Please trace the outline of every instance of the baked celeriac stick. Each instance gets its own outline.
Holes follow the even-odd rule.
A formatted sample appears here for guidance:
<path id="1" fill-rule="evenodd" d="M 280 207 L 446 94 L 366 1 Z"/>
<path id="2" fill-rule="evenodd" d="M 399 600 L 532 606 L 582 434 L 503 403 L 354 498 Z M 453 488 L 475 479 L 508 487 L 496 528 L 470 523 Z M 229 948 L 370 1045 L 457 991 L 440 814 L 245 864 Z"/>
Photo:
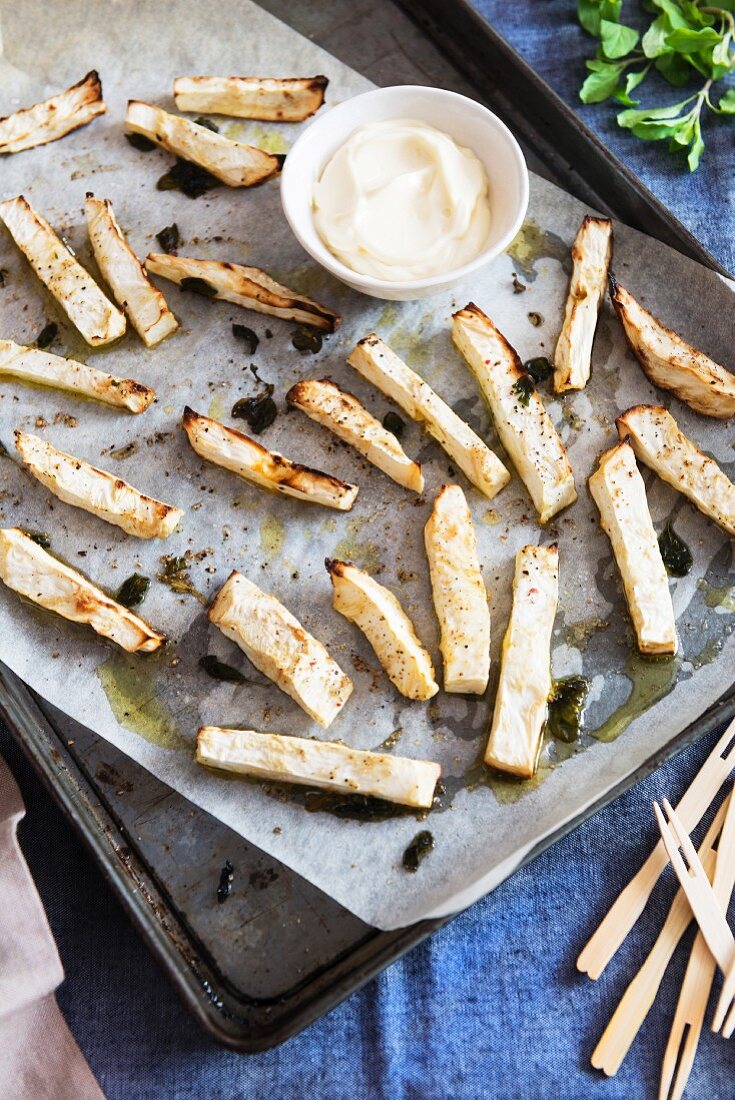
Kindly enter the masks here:
<path id="1" fill-rule="evenodd" d="M 323 103 L 328 80 L 324 75 L 305 78 L 225 77 L 207 76 L 177 77 L 174 81 L 174 99 L 177 109 L 186 112 L 224 115 L 255 120 L 285 122 L 300 122 L 313 115 Z"/>
<path id="2" fill-rule="evenodd" d="M 488 684 L 490 660 L 490 616 L 487 594 L 482 576 L 472 518 L 464 493 L 458 485 L 444 485 L 436 497 L 431 515 L 425 527 L 425 544 L 430 573 L 433 598 L 441 633 L 440 645 L 444 670 L 443 687 L 449 693 L 484 694 Z"/>
<path id="3" fill-rule="evenodd" d="M 558 603 L 558 554 L 556 545 L 548 547 L 526 546 L 516 556 L 511 615 L 502 646 L 500 674 L 490 733 L 484 758 L 486 764 L 498 770 L 530 779 L 536 770 L 552 686 L 550 649 L 552 631 Z"/>
<path id="4" fill-rule="evenodd" d="M 200 415 L 186 406 L 182 422 L 192 448 L 204 459 L 233 472 L 264 489 L 346 512 L 351 509 L 358 493 L 358 486 L 343 482 L 323 472 L 294 462 L 275 452 L 271 452 L 249 437 L 210 418 Z"/>
<path id="5" fill-rule="evenodd" d="M 418 638 L 412 623 L 396 597 L 362 570 L 350 563 L 328 559 L 325 563 L 333 585 L 333 606 L 364 633 L 390 680 L 402 695 L 412 700 L 427 700 L 433 697 L 439 690 L 430 656 Z"/>
<path id="6" fill-rule="evenodd" d="M 347 745 L 306 738 L 245 730 L 227 729 L 208 726 L 199 730 L 197 737 L 197 761 L 204 765 L 261 779 L 294 783 L 336 792 L 379 798 L 390 802 L 422 809 L 431 809 L 436 784 L 441 774 L 441 766 L 433 762 L 356 749 Z"/>
<path id="7" fill-rule="evenodd" d="M 329 379 L 300 381 L 287 392 L 286 401 L 290 406 L 298 408 L 311 418 L 350 445 L 400 485 L 420 493 L 425 486 L 420 466 L 406 455 L 394 434 L 386 429 L 353 395 L 342 390 Z"/>
<path id="8" fill-rule="evenodd" d="M 554 388 L 557 393 L 585 388 L 590 376 L 592 347 L 599 313 L 606 292 L 608 275 L 612 254 L 613 229 L 611 220 L 587 215 L 583 220 L 571 250 L 573 266 L 565 309 L 564 320 L 554 354 Z"/>
<path id="9" fill-rule="evenodd" d="M 600 459 L 598 469 L 589 479 L 590 492 L 599 510 L 601 526 L 609 538 L 621 577 L 640 652 L 646 654 L 674 654 L 677 647 L 675 619 L 667 575 L 648 507 L 644 483 L 637 466 L 633 449 L 626 441 L 603 453 Z"/>
<path id="10" fill-rule="evenodd" d="M 342 319 L 339 315 L 309 298 L 278 283 L 262 270 L 233 263 L 162 254 L 150 253 L 145 262 L 147 271 L 173 281 L 183 289 L 196 292 L 206 297 L 227 301 L 249 310 L 298 322 L 329 333 L 334 332 Z"/>
<path id="11" fill-rule="evenodd" d="M 150 104 L 132 100 L 128 102 L 125 120 L 126 131 L 140 134 L 178 157 L 198 165 L 226 185 L 232 187 L 249 187 L 260 183 L 280 172 L 283 158 L 251 145 L 239 143 L 185 118 L 168 113 Z"/>
<path id="12" fill-rule="evenodd" d="M 33 602 L 71 621 L 91 626 L 98 634 L 111 640 L 127 651 L 147 653 L 157 650 L 165 641 L 165 635 L 153 629 L 130 610 L 116 602 L 95 586 L 86 578 L 43 549 L 38 543 L 18 528 L 0 529 L 0 578 L 6 586 Z"/>
<path id="13" fill-rule="evenodd" d="M 661 478 L 692 501 L 699 510 L 729 534 L 735 537 L 735 487 L 715 461 L 705 454 L 682 432 L 673 416 L 662 406 L 640 405 L 627 410 L 616 419 L 620 439 L 629 442 L 639 460 L 647 465 Z"/>
<path id="14" fill-rule="evenodd" d="M 411 369 L 375 334 L 371 333 L 360 341 L 347 360 L 358 373 L 401 407 L 405 413 L 420 424 L 441 446 L 474 486 L 490 500 L 510 481 L 510 474 L 500 460 L 468 425 Z"/>
<path id="15" fill-rule="evenodd" d="M 15 440 L 22 462 L 32 475 L 56 496 L 67 504 L 87 511 L 137 537 L 144 538 L 164 538 L 173 533 L 183 516 L 183 511 L 145 495 L 115 475 L 97 468 L 78 458 L 58 450 L 39 437 L 16 431 Z"/>
<path id="16" fill-rule="evenodd" d="M 92 70 L 76 84 L 44 101 L 0 119 L 0 154 L 12 154 L 57 140 L 70 132 L 86 125 L 99 115 L 105 113 L 106 107 L 102 97 L 102 88 L 97 71 Z"/>
<path id="17" fill-rule="evenodd" d="M 726 420 L 735 414 L 735 376 L 664 325 L 650 313 L 611 275 L 609 280 L 611 300 L 623 327 L 627 341 L 647 377 L 654 385 L 671 392 L 700 414 Z"/>
<path id="18" fill-rule="evenodd" d="M 124 310 L 136 331 L 147 347 L 153 347 L 178 328 L 178 323 L 168 306 L 162 293 L 150 283 L 140 262 L 128 243 L 117 221 L 109 200 L 102 200 L 87 192 L 85 208 L 89 235 L 96 261 L 119 306 Z"/>
<path id="19" fill-rule="evenodd" d="M 122 379 L 105 373 L 85 364 L 58 356 L 37 348 L 19 345 L 11 341 L 0 340 L 0 378 L 10 378 L 22 382 L 56 388 L 77 395 L 91 398 L 112 406 L 122 408 L 137 414 L 146 410 L 156 398 L 155 391 L 133 379 Z"/>
<path id="20" fill-rule="evenodd" d="M 572 469 L 564 447 L 555 427 L 516 352 L 488 317 L 472 302 L 453 315 L 453 340 L 475 376 L 490 408 L 500 439 L 513 462 L 532 499 L 542 525 L 577 499 Z"/>
<path id="21" fill-rule="evenodd" d="M 55 298 L 72 323 L 91 346 L 105 345 L 119 338 L 126 331 L 125 315 L 112 304 L 43 217 L 34 210 L 22 194 L 0 204 L 0 216 L 17 245 L 27 258 L 37 276 Z"/>
<path id="22" fill-rule="evenodd" d="M 235 570 L 216 596 L 208 612 L 209 620 L 241 648 L 253 665 L 287 694 L 313 719 L 326 729 L 336 717 L 353 691 L 353 684 L 320 642 L 310 634 L 276 597 L 264 592 Z"/>

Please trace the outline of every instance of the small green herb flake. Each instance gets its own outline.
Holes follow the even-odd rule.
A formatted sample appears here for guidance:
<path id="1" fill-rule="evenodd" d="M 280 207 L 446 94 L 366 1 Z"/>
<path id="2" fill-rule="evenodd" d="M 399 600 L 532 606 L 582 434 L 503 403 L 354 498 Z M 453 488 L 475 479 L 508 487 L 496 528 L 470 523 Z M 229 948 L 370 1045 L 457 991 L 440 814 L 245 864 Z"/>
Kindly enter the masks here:
<path id="1" fill-rule="evenodd" d="M 200 668 L 209 676 L 220 681 L 244 684 L 251 682 L 237 669 L 221 661 L 215 655 L 210 654 L 200 657 L 198 663 Z"/>
<path id="2" fill-rule="evenodd" d="M 304 794 L 304 809 L 310 813 L 328 813 L 337 818 L 355 820 L 363 822 L 375 822 L 402 816 L 407 812 L 405 808 L 378 798 L 359 795 L 353 795 L 320 790 L 306 790 Z"/>
<path id="3" fill-rule="evenodd" d="M 143 152 L 149 152 L 156 148 L 155 143 L 144 135 L 137 133 L 126 133 L 124 136 L 131 146 L 138 151 Z"/>
<path id="4" fill-rule="evenodd" d="M 193 200 L 210 191 L 223 185 L 219 180 L 204 169 L 197 165 L 177 157 L 176 162 L 172 168 L 159 179 L 156 186 L 158 190 L 177 190 Z"/>
<path id="5" fill-rule="evenodd" d="M 42 349 L 49 347 L 56 337 L 58 333 L 58 325 L 54 322 L 48 322 L 44 327 L 36 338 L 35 343 L 37 348 Z"/>
<path id="6" fill-rule="evenodd" d="M 254 354 L 259 344 L 260 340 L 257 334 L 250 328 L 242 324 L 232 323 L 232 334 L 236 339 L 244 341 L 248 346 L 250 355 Z"/>
<path id="7" fill-rule="evenodd" d="M 0 457 L 8 457 L 8 453 L 7 449 L 0 439 Z"/>
<path id="8" fill-rule="evenodd" d="M 49 550 L 51 546 L 51 540 L 48 533 L 39 531 L 25 531 L 25 533 L 29 538 L 43 549 L 45 550 Z"/>
<path id="9" fill-rule="evenodd" d="M 151 583 L 149 578 L 136 572 L 127 578 L 119 588 L 116 597 L 117 602 L 130 609 L 139 606 L 144 600 L 148 592 Z"/>
<path id="10" fill-rule="evenodd" d="M 165 253 L 174 254 L 177 250 L 180 244 L 180 236 L 177 223 L 171 225 L 163 228 L 160 232 L 156 234 L 156 238 L 160 246 Z"/>
<path id="11" fill-rule="evenodd" d="M 578 739 L 583 723 L 585 706 L 591 685 L 586 678 L 579 676 L 571 676 L 555 681 L 548 707 L 547 728 L 552 737 L 566 743 L 571 743 Z"/>
<path id="12" fill-rule="evenodd" d="M 219 133 L 219 127 L 215 122 L 208 118 L 203 116 L 198 116 L 194 121 L 195 124 L 203 127 L 215 133 Z"/>
<path id="13" fill-rule="evenodd" d="M 532 378 L 537 384 L 548 379 L 553 374 L 553 367 L 550 361 L 547 357 L 540 356 L 528 360 L 524 364 L 524 369 Z"/>
<path id="14" fill-rule="evenodd" d="M 131 441 L 126 444 L 109 452 L 111 457 L 117 460 L 122 460 L 126 459 L 134 454 L 138 451 L 138 445 L 136 441 Z"/>
<path id="15" fill-rule="evenodd" d="M 416 835 L 403 853 L 402 862 L 403 869 L 408 872 L 413 873 L 417 872 L 421 863 L 435 846 L 433 834 L 427 830 L 422 830 Z"/>
<path id="16" fill-rule="evenodd" d="M 204 605 L 208 603 L 207 598 L 196 589 L 188 572 L 188 559 L 184 557 L 170 556 L 162 556 L 162 570 L 157 575 L 157 579 L 179 594 L 192 595 Z"/>
<path id="17" fill-rule="evenodd" d="M 272 383 L 263 381 L 254 363 L 250 363 L 250 369 L 255 381 L 262 386 L 261 392 L 253 397 L 242 397 L 233 404 L 230 415 L 234 420 L 245 420 L 253 433 L 257 436 L 271 426 L 278 414 L 278 409 L 273 398 L 273 394 L 275 387 Z"/>
<path id="18" fill-rule="evenodd" d="M 535 383 L 533 377 L 528 373 L 524 372 L 518 379 L 511 388 L 518 399 L 519 404 L 525 407 L 529 406 L 531 396 L 535 391 Z"/>
<path id="19" fill-rule="evenodd" d="M 216 298 L 217 294 L 217 289 L 204 279 L 197 277 L 184 277 L 179 284 L 180 292 L 191 292 L 207 298 Z"/>
<path id="20" fill-rule="evenodd" d="M 260 434 L 273 423 L 277 416 L 278 412 L 277 406 L 272 396 L 274 389 L 273 384 L 266 384 L 264 390 L 259 394 L 252 397 L 239 399 L 232 407 L 231 416 L 235 419 L 245 419 L 254 434 Z"/>
<path id="21" fill-rule="evenodd" d="M 399 415 L 393 411 L 389 411 L 383 416 L 382 424 L 384 428 L 398 438 L 403 436 L 405 428 L 405 423 Z"/>
<path id="22" fill-rule="evenodd" d="M 301 327 L 293 332 L 292 337 L 292 346 L 303 354 L 316 354 L 322 349 L 323 339 L 321 333 L 307 327 Z"/>
<path id="23" fill-rule="evenodd" d="M 221 870 L 216 893 L 218 903 L 223 904 L 231 894 L 233 888 L 234 874 L 234 867 L 230 860 L 226 860 L 224 865 Z"/>
<path id="24" fill-rule="evenodd" d="M 690 548 L 675 532 L 671 523 L 668 523 L 659 537 L 659 546 L 663 562 L 668 574 L 675 577 L 682 577 L 688 574 L 692 568 L 693 558 Z"/>

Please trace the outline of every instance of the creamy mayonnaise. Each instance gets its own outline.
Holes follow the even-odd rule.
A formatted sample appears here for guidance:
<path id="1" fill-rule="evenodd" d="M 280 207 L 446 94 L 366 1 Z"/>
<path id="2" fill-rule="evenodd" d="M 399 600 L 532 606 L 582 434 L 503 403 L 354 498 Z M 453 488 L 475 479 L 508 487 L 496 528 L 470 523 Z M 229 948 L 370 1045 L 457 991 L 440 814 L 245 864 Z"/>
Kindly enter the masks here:
<path id="1" fill-rule="evenodd" d="M 313 198 L 315 226 L 325 244 L 339 260 L 356 272 L 388 281 L 407 282 L 453 271 L 476 257 L 486 244 L 491 220 L 488 180 L 483 165 L 472 151 L 459 145 L 447 134 L 416 119 L 396 119 L 364 125 L 355 130 L 328 162 L 316 184 Z"/>

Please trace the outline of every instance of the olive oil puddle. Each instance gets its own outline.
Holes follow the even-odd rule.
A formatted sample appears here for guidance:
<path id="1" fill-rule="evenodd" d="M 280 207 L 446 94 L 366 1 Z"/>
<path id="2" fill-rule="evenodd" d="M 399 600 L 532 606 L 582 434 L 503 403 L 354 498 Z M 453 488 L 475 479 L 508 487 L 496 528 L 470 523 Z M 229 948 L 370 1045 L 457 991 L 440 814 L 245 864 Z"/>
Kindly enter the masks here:
<path id="1" fill-rule="evenodd" d="M 208 417 L 221 421 L 226 419 L 228 410 L 223 395 L 219 393 L 214 393 L 211 399 L 208 408 Z"/>
<path id="2" fill-rule="evenodd" d="M 715 586 L 704 579 L 700 579 L 697 583 L 697 587 L 702 591 L 705 604 L 710 608 L 716 609 L 721 608 L 724 612 L 735 613 L 735 586 L 728 585 L 720 586 Z"/>
<path id="3" fill-rule="evenodd" d="M 155 672 L 138 662 L 149 659 L 114 653 L 96 669 L 96 674 L 109 703 L 114 716 L 120 726 L 140 736 L 150 743 L 164 749 L 173 750 L 191 749 L 190 741 L 182 734 L 172 713 L 157 693 Z"/>
<path id="4" fill-rule="evenodd" d="M 544 231 L 531 219 L 527 219 L 506 251 L 514 262 L 517 272 L 530 282 L 535 281 L 538 273 L 535 265 L 539 259 L 548 257 L 559 261 L 566 274 L 571 271 L 570 246 L 555 233 Z"/>
<path id="5" fill-rule="evenodd" d="M 452 792 L 452 796 L 464 789 L 472 792 L 481 787 L 490 788 L 497 802 L 502 805 L 514 804 L 524 796 L 539 788 L 551 774 L 555 766 L 547 754 L 548 742 L 546 735 L 544 735 L 537 769 L 532 778 L 528 779 L 503 774 L 488 767 L 481 758 L 466 772 Z"/>
<path id="6" fill-rule="evenodd" d="M 578 737 L 572 741 L 566 742 L 552 737 L 548 729 L 544 730 L 537 769 L 532 779 L 524 779 L 494 771 L 480 758 L 461 777 L 447 780 L 447 801 L 449 805 L 462 788 L 471 791 L 483 786 L 491 790 L 500 805 L 510 805 L 536 790 L 547 780 L 560 764 L 590 747 L 596 741 L 610 743 L 619 737 L 635 719 L 673 690 L 683 661 L 683 657 L 648 658 L 634 652 L 629 658 L 622 674 L 630 682 L 630 691 L 626 701 L 618 707 L 598 727 L 586 727 L 582 722 Z M 702 664 L 715 659 L 719 651 L 714 649 L 703 656 Z"/>
<path id="7" fill-rule="evenodd" d="M 256 146 L 266 152 L 273 154 L 288 154 L 291 146 L 281 131 L 252 122 L 228 122 L 220 126 L 220 133 L 228 139 Z"/>
<path id="8" fill-rule="evenodd" d="M 283 804 L 299 806 L 307 813 L 324 813 L 345 820 L 352 820 L 363 824 L 379 822 L 396 818 L 410 817 L 423 822 L 429 813 L 440 807 L 443 788 L 435 795 L 435 803 L 430 810 L 404 806 L 374 797 L 357 794 L 329 791 L 304 785 L 265 780 L 232 771 L 223 770 L 207 766 L 206 770 L 219 779 L 236 780 L 248 786 L 259 788 L 268 797 Z"/>
<path id="9" fill-rule="evenodd" d="M 609 743 L 618 738 L 628 727 L 634 719 L 670 693 L 677 681 L 679 671 L 683 662 L 682 654 L 664 658 L 646 657 L 634 652 L 629 658 L 625 668 L 625 675 L 631 683 L 631 691 L 626 701 L 619 707 L 596 729 L 589 731 L 591 737 L 600 742 Z"/>
<path id="10" fill-rule="evenodd" d="M 590 747 L 596 741 L 610 743 L 622 734 L 634 720 L 674 689 L 684 659 L 682 655 L 665 658 L 648 658 L 633 652 L 621 673 L 630 683 L 630 691 L 626 700 L 597 727 L 587 728 L 582 721 L 578 737 L 569 742 L 553 738 L 547 727 L 543 733 L 537 770 L 532 778 L 524 779 L 495 771 L 483 762 L 484 744 L 479 758 L 459 776 L 444 775 L 431 810 L 419 810 L 364 796 L 331 792 L 307 787 L 260 780 L 236 773 L 207 769 L 219 777 L 257 785 L 268 797 L 285 804 L 297 805 L 310 813 L 326 813 L 337 818 L 369 823 L 410 816 L 421 822 L 430 814 L 441 813 L 451 808 L 455 798 L 462 790 L 472 792 L 481 787 L 490 789 L 499 805 L 512 805 L 541 786 L 562 763 Z M 718 657 L 722 643 L 717 640 L 690 661 L 697 667 L 701 667 Z M 400 727 L 373 751 L 386 751 L 394 747 L 402 732 Z M 603 628 L 601 621 L 596 621 L 592 632 Z"/>
<path id="11" fill-rule="evenodd" d="M 369 540 L 363 540 L 358 537 L 366 521 L 363 517 L 347 521 L 347 534 L 334 546 L 333 556 L 340 560 L 346 560 L 357 564 L 372 574 L 380 572 L 383 568 L 377 545 Z"/>
<path id="12" fill-rule="evenodd" d="M 284 543 L 286 532 L 284 524 L 279 518 L 272 514 L 269 514 L 262 519 L 260 526 L 260 543 L 262 551 L 266 554 L 276 556 L 280 554 Z"/>
<path id="13" fill-rule="evenodd" d="M 595 615 L 565 624 L 563 637 L 567 645 L 581 652 L 587 649 L 590 641 L 597 632 L 607 630 L 610 625 L 609 620 L 605 620 Z"/>
<path id="14" fill-rule="evenodd" d="M 435 314 L 427 313 L 417 320 L 403 321 L 402 309 L 400 303 L 390 303 L 383 308 L 375 324 L 375 330 L 405 362 L 413 370 L 429 383 L 438 384 L 445 370 L 447 360 L 451 361 L 454 354 L 449 333 L 443 329 L 427 336 L 426 330 L 432 328 L 435 321 Z"/>

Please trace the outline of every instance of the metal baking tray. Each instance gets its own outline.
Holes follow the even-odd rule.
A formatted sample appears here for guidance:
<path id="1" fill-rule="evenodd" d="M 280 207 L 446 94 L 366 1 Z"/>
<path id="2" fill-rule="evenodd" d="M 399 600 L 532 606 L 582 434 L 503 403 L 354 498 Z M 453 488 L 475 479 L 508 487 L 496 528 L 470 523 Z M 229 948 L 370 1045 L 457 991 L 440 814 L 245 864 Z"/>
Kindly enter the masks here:
<path id="1" fill-rule="evenodd" d="M 114 891 L 192 1014 L 215 1039 L 241 1052 L 256 1052 L 281 1043 L 327 1011 L 445 922 L 428 920 L 402 930 L 382 932 L 365 924 L 317 889 L 174 792 L 107 743 L 40 699 L 0 664 L 0 711 L 39 775 L 94 854 Z M 610 155 L 514 52 L 465 3 L 443 4 L 441 0 L 406 0 L 401 4 L 441 42 L 441 52 L 388 0 L 377 0 L 359 26 L 344 35 L 346 0 L 324 0 L 315 6 L 304 0 L 265 0 L 264 6 L 378 83 L 436 83 L 483 98 L 520 134 L 534 166 L 593 206 L 609 211 L 715 269 L 719 266 L 669 213 Z M 700 719 L 605 798 L 606 803 L 685 746 L 735 715 L 735 686 Z M 232 894 L 219 904 L 216 889 L 227 860 L 234 869 Z M 401 43 L 386 58 L 386 41 Z M 376 45 L 373 63 L 360 63 L 370 56 L 369 43 Z M 461 73 L 447 58 L 461 59 Z"/>

